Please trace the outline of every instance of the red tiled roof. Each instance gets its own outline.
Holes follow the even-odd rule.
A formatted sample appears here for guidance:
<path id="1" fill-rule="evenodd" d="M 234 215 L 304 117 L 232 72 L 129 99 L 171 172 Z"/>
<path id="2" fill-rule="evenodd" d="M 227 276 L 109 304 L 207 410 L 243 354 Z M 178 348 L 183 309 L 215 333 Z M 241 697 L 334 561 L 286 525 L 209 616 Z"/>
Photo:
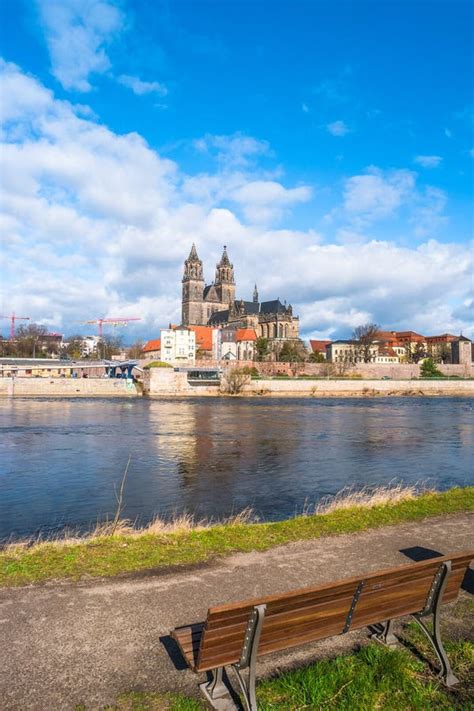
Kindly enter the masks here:
<path id="1" fill-rule="evenodd" d="M 392 341 L 396 340 L 396 336 L 393 332 L 380 330 L 376 336 L 376 340 Z"/>
<path id="2" fill-rule="evenodd" d="M 420 334 L 417 333 L 413 331 L 397 331 L 393 334 L 399 339 L 404 339 L 409 338 L 414 341 L 419 340 L 424 340 L 424 337 Z"/>
<path id="3" fill-rule="evenodd" d="M 161 348 L 161 339 L 155 339 L 147 342 L 142 349 L 142 352 L 147 352 L 160 350 Z"/>
<path id="4" fill-rule="evenodd" d="M 324 353 L 326 350 L 326 346 L 333 342 L 330 340 L 318 340 L 310 339 L 310 341 L 309 341 L 312 352 L 320 352 Z"/>
<path id="5" fill-rule="evenodd" d="M 236 342 L 249 341 L 256 341 L 257 339 L 256 333 L 254 329 L 244 328 L 240 328 L 242 329 L 237 329 L 236 334 Z"/>
<path id="6" fill-rule="evenodd" d="M 209 326 L 193 326 L 195 325 L 187 327 L 195 333 L 196 345 L 197 349 L 208 351 L 212 351 L 212 336 L 213 328 Z"/>
<path id="7" fill-rule="evenodd" d="M 440 341 L 443 342 L 451 342 L 457 339 L 457 336 L 456 336 L 452 334 L 446 333 L 438 336 L 434 336 L 426 337 L 426 341 L 429 342 L 427 343 Z"/>

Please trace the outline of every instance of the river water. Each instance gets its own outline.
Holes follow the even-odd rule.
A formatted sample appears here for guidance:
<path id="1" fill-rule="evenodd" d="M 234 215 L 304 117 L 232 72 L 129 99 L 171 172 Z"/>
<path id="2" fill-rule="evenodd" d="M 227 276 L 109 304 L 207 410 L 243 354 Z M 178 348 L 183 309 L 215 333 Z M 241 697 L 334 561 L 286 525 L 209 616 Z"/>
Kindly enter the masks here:
<path id="1" fill-rule="evenodd" d="M 224 517 L 250 506 L 262 520 L 283 519 L 301 511 L 306 503 L 312 503 L 349 485 L 386 484 L 394 479 L 408 483 L 424 481 L 440 489 L 472 483 L 474 402 L 467 398 L 442 398 L 310 399 L 190 399 L 174 400 L 126 399 L 17 399 L 0 401 L 0 539 L 55 532 L 67 526 L 85 530 L 115 513 L 115 490 L 119 486 L 129 455 L 131 460 L 125 487 L 123 516 L 144 524 L 156 514 L 166 517 L 185 510 L 199 517 Z"/>

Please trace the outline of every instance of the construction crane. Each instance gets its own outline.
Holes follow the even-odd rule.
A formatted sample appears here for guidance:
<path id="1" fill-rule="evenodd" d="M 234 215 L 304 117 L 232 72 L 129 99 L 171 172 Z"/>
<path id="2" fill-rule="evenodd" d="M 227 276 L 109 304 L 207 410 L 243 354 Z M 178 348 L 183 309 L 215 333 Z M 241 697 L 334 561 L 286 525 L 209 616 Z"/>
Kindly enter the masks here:
<path id="1" fill-rule="evenodd" d="M 98 334 L 101 340 L 103 337 L 103 327 L 105 323 L 105 325 L 120 326 L 125 326 L 131 321 L 138 321 L 142 319 L 135 317 L 127 318 L 123 318 L 120 317 L 116 318 L 99 318 L 85 321 L 80 323 L 87 324 L 98 324 Z"/>
<path id="2" fill-rule="evenodd" d="M 2 315 L 1 314 L 0 318 L 7 319 L 9 319 L 11 323 L 10 328 L 10 335 L 9 340 L 13 342 L 15 335 L 15 322 L 18 320 L 30 320 L 30 317 L 21 317 L 17 316 L 13 311 L 12 314 L 8 316 Z"/>

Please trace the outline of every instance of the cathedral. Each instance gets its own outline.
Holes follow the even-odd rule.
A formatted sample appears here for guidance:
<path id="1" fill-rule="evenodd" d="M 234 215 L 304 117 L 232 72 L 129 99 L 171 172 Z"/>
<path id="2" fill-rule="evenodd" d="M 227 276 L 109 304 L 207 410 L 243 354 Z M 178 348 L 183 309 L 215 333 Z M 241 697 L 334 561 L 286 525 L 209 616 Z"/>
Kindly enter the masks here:
<path id="1" fill-rule="evenodd" d="M 182 324 L 187 326 L 192 325 L 207 325 L 217 327 L 250 328 L 255 330 L 257 337 L 290 340 L 299 339 L 299 318 L 293 314 L 291 305 L 282 304 L 279 298 L 268 301 L 259 302 L 257 287 L 255 285 L 252 301 L 235 298 L 236 291 L 233 264 L 230 262 L 225 245 L 220 262 L 216 265 L 215 280 L 209 285 L 205 285 L 202 262 L 198 256 L 196 248 L 193 243 L 188 259 L 184 262 L 184 273 L 182 281 Z"/>

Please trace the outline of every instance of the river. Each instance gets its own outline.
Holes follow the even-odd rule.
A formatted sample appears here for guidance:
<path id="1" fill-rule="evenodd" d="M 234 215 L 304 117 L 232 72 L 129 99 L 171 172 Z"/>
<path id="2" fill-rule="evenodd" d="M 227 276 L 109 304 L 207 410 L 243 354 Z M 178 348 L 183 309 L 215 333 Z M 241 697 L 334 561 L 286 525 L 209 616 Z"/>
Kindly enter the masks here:
<path id="1" fill-rule="evenodd" d="M 115 491 L 119 486 L 129 455 L 131 459 L 125 488 L 123 516 L 145 525 L 156 513 L 168 519 L 175 512 L 189 511 L 199 517 L 222 518 L 250 506 L 262 520 L 284 519 L 346 486 L 382 485 L 394 480 L 410 483 L 423 481 L 438 489 L 473 483 L 472 464 L 474 460 L 473 401 L 468 398 L 266 399 L 199 398 L 176 400 L 126 399 L 17 399 L 0 401 L 0 539 L 58 532 L 66 526 L 86 531 L 97 522 L 113 516 L 116 506 Z"/>

